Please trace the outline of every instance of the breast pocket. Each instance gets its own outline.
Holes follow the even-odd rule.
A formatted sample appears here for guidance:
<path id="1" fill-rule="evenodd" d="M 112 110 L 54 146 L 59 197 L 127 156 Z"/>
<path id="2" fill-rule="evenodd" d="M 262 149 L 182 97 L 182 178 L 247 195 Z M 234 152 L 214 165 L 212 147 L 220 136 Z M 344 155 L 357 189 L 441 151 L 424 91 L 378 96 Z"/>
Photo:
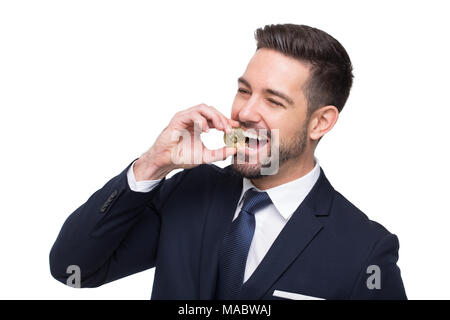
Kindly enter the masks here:
<path id="1" fill-rule="evenodd" d="M 275 297 L 293 300 L 325 300 L 325 299 L 317 297 L 310 296 L 298 293 L 290 292 L 279 290 L 274 290 L 273 295 Z"/>

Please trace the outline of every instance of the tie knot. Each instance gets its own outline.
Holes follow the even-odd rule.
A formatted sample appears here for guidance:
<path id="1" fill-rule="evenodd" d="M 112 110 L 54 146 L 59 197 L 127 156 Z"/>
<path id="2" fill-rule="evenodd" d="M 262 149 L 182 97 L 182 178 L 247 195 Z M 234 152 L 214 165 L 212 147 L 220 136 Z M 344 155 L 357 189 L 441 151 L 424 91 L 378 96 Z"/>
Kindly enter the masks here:
<path id="1" fill-rule="evenodd" d="M 266 192 L 259 192 L 253 189 L 253 188 L 248 190 L 247 190 L 244 196 L 244 202 L 241 210 L 243 210 L 249 213 L 253 214 L 257 211 L 271 204 L 272 202 L 270 198 Z"/>

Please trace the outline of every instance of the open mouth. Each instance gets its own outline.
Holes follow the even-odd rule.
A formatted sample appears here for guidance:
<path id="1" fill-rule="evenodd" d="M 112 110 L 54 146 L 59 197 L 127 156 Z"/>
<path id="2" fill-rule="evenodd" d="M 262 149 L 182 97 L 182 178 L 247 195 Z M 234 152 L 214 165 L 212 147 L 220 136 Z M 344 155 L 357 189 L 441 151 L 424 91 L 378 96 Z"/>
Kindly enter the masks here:
<path id="1" fill-rule="evenodd" d="M 244 138 L 244 143 L 246 148 L 253 149 L 253 150 L 261 148 L 267 144 L 268 143 L 268 139 L 269 138 L 264 135 L 257 135 L 254 133 L 245 131 L 243 132 Z"/>
<path id="2" fill-rule="evenodd" d="M 247 154 L 250 149 L 250 151 L 259 150 L 266 146 L 269 142 L 270 138 L 267 134 L 267 130 L 261 130 L 260 129 L 258 133 L 255 129 L 250 129 L 245 131 L 240 128 L 233 128 L 231 133 L 224 135 L 224 141 L 226 145 L 230 147 L 234 147 L 241 150 L 244 149 Z"/>
<path id="3" fill-rule="evenodd" d="M 270 135 L 266 134 L 269 132 L 265 129 L 256 130 L 254 129 L 249 129 L 245 131 L 241 128 L 233 128 L 232 132 L 224 135 L 224 140 L 225 144 L 229 147 L 233 147 L 238 149 L 238 153 L 243 153 L 247 156 L 251 156 L 256 157 L 260 160 L 266 157 L 270 153 L 269 149 L 270 139 Z"/>

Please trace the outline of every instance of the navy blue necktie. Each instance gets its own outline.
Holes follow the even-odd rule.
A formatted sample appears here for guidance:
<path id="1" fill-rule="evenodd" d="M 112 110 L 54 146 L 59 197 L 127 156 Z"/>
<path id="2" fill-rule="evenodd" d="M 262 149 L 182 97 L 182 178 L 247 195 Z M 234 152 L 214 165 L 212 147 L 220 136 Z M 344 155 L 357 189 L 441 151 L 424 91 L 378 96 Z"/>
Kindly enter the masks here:
<path id="1" fill-rule="evenodd" d="M 272 203 L 266 192 L 259 192 L 253 189 L 246 190 L 243 200 L 244 202 L 238 217 L 232 223 L 230 228 L 224 237 L 222 245 L 219 252 L 219 263 L 218 278 L 216 292 L 216 298 L 222 300 L 229 300 L 237 298 L 243 284 L 246 263 L 249 250 L 252 240 L 255 228 L 255 218 L 254 213 Z"/>

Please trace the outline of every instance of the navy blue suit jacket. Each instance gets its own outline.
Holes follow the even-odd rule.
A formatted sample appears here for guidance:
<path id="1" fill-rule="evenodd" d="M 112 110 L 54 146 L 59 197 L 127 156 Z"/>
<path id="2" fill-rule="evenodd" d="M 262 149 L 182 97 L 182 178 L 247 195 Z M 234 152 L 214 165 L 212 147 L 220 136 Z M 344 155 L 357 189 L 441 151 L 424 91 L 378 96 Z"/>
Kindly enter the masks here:
<path id="1" fill-rule="evenodd" d="M 128 185 L 126 173 L 128 168 L 108 182 L 67 218 L 50 252 L 50 267 L 53 277 L 64 283 L 69 276 L 66 272 L 68 265 L 78 265 L 81 270 L 81 287 L 95 287 L 156 266 L 152 295 L 152 299 L 214 299 L 217 272 L 218 250 L 224 234 L 232 221 L 242 189 L 242 178 L 232 173 L 230 166 L 223 169 L 213 165 L 201 165 L 195 168 L 181 171 L 169 179 L 163 179 L 155 189 L 148 193 L 133 192 Z M 274 289 L 327 299 L 405 299 L 406 295 L 397 263 L 399 244 L 397 237 L 379 224 L 370 220 L 330 185 L 321 168 L 320 177 L 309 194 L 291 217 L 255 271 L 244 285 L 240 297 L 244 299 L 277 299 L 273 295 Z M 380 268 L 380 288 L 369 289 L 366 282 L 372 274 L 366 269 L 373 264 Z"/>

